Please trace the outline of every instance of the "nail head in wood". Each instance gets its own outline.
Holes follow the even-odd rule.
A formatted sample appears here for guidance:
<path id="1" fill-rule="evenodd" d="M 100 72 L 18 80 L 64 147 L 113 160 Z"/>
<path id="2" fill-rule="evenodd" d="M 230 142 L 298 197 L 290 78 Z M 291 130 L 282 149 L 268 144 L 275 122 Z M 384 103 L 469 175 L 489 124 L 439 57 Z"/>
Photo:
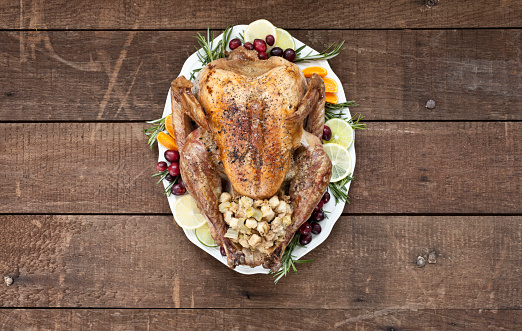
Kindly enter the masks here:
<path id="1" fill-rule="evenodd" d="M 426 6 L 428 7 L 432 7 L 436 5 L 437 1 L 435 0 L 426 0 Z"/>
<path id="2" fill-rule="evenodd" d="M 421 268 L 425 266 L 426 262 L 425 258 L 422 256 L 418 256 L 416 264 L 417 264 L 417 266 Z"/>
<path id="3" fill-rule="evenodd" d="M 9 286 L 12 285 L 14 281 L 12 277 L 10 276 L 5 276 L 4 279 L 4 281 L 8 287 Z"/>
<path id="4" fill-rule="evenodd" d="M 428 263 L 431 264 L 435 264 L 437 261 L 437 255 L 435 251 L 431 252 L 430 252 L 428 256 Z"/>
<path id="5" fill-rule="evenodd" d="M 425 107 L 429 109 L 434 109 L 436 105 L 435 101 L 430 99 L 430 101 L 429 99 L 426 103 L 426 106 Z"/>

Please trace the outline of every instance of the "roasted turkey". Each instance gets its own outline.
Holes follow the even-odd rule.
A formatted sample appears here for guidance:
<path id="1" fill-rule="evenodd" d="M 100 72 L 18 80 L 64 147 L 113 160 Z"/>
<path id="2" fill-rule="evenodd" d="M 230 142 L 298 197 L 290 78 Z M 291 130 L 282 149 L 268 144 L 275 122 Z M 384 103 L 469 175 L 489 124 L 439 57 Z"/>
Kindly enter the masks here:
<path id="1" fill-rule="evenodd" d="M 332 164 L 321 144 L 324 122 L 325 88 L 321 78 L 315 75 L 307 81 L 296 65 L 280 57 L 274 56 L 267 60 L 259 60 L 256 52 L 240 47 L 231 52 L 228 57 L 211 62 L 200 71 L 194 84 L 181 75 L 171 83 L 173 129 L 179 150 L 181 175 L 188 191 L 196 201 L 200 210 L 206 215 L 213 239 L 226 250 L 228 266 L 248 265 L 252 267 L 259 265 L 276 271 L 280 268 L 282 254 L 297 230 L 310 216 L 326 190 L 331 176 Z M 229 227 L 219 209 L 220 196 L 225 190 L 233 197 L 248 197 L 256 201 L 267 200 L 276 195 L 288 194 L 292 208 L 291 223 L 285 229 L 284 235 L 264 254 L 245 254 L 245 248 L 225 235 Z M 197 129 L 193 129 L 191 118 L 196 123 Z"/>

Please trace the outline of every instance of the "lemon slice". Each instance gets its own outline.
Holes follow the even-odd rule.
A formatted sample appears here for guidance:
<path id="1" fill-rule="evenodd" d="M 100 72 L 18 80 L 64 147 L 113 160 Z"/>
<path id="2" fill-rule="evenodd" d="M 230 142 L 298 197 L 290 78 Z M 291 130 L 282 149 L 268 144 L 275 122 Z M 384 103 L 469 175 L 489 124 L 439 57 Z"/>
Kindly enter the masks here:
<path id="1" fill-rule="evenodd" d="M 331 129 L 332 133 L 332 138 L 327 143 L 333 143 L 338 144 L 345 148 L 349 148 L 353 144 L 354 138 L 354 131 L 350 124 L 343 120 L 336 118 L 332 118 L 324 124 Z"/>
<path id="2" fill-rule="evenodd" d="M 217 247 L 217 245 L 211 236 L 209 227 L 207 223 L 205 223 L 205 224 L 195 230 L 195 233 L 197 238 L 199 242 L 208 247 Z"/>
<path id="3" fill-rule="evenodd" d="M 351 173 L 352 163 L 351 157 L 347 149 L 342 146 L 338 144 L 332 143 L 328 143 L 323 145 L 325 151 L 329 157 L 332 163 L 332 176 L 329 182 L 336 182 L 341 180 L 347 177 Z"/>
<path id="4" fill-rule="evenodd" d="M 200 227 L 206 224 L 206 217 L 201 213 L 196 204 L 196 201 L 189 195 L 185 195 L 176 201 L 173 207 L 173 214 L 175 220 L 179 226 L 185 229 L 195 229 Z"/>
<path id="5" fill-rule="evenodd" d="M 295 47 L 294 40 L 290 33 L 289 33 L 285 30 L 280 28 L 276 28 L 276 34 L 275 36 L 276 40 L 274 46 L 280 47 L 283 51 L 289 48 L 294 49 L 295 51 Z"/>
<path id="6" fill-rule="evenodd" d="M 265 40 L 267 35 L 271 35 L 275 38 L 277 43 L 276 29 L 272 23 L 264 19 L 261 19 L 250 23 L 244 32 L 244 42 L 252 42 L 256 39 L 260 39 Z"/>

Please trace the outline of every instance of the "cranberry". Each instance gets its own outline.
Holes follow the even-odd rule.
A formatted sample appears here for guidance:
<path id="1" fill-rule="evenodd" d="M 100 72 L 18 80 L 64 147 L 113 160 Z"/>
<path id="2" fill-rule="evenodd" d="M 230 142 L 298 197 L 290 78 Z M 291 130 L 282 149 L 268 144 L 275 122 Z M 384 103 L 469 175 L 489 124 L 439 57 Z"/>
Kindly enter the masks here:
<path id="1" fill-rule="evenodd" d="M 261 39 L 255 39 L 253 45 L 255 50 L 259 52 L 266 52 L 266 48 L 267 49 L 265 41 Z"/>
<path id="2" fill-rule="evenodd" d="M 258 55 L 259 59 L 263 60 L 267 60 L 268 58 L 268 56 L 266 52 L 259 52 Z"/>
<path id="3" fill-rule="evenodd" d="M 325 217 L 323 212 L 321 211 L 314 211 L 312 215 L 312 217 L 315 221 L 319 222 L 324 220 Z"/>
<path id="4" fill-rule="evenodd" d="M 174 150 L 166 150 L 164 154 L 165 158 L 168 162 L 178 162 L 180 158 L 180 155 L 178 151 Z"/>
<path id="5" fill-rule="evenodd" d="M 270 51 L 271 56 L 282 56 L 283 54 L 283 50 L 279 47 L 274 47 L 271 51 L 271 53 Z"/>
<path id="6" fill-rule="evenodd" d="M 301 245 L 305 245 L 309 244 L 312 240 L 312 235 L 309 233 L 310 234 L 301 236 L 299 241 Z"/>
<path id="7" fill-rule="evenodd" d="M 222 245 L 220 248 L 220 252 L 222 256 L 226 256 L 226 252 L 224 247 Z"/>
<path id="8" fill-rule="evenodd" d="M 169 174 L 168 173 L 165 177 L 165 181 L 166 180 L 170 182 L 174 181 L 175 179 L 175 177 Z"/>
<path id="9" fill-rule="evenodd" d="M 325 204 L 329 202 L 330 200 L 330 194 L 327 192 L 325 192 L 322 198 L 323 203 Z"/>
<path id="10" fill-rule="evenodd" d="M 168 173 L 173 176 L 175 177 L 179 175 L 180 173 L 179 163 L 177 162 L 173 162 L 168 168 Z"/>
<path id="11" fill-rule="evenodd" d="M 161 162 L 158 162 L 156 166 L 157 170 L 161 172 L 167 170 L 168 165 L 167 164 L 167 163 L 163 161 L 159 161 Z"/>
<path id="12" fill-rule="evenodd" d="M 235 38 L 236 39 L 232 39 L 229 43 L 229 47 L 232 51 L 233 50 L 239 47 L 240 45 L 241 47 L 241 41 L 239 39 Z"/>
<path id="13" fill-rule="evenodd" d="M 302 235 L 307 235 L 311 232 L 312 228 L 311 224 L 308 222 L 304 222 L 299 229 L 299 231 L 301 234 Z"/>
<path id="14" fill-rule="evenodd" d="M 326 141 L 329 141 L 332 137 L 332 133 L 331 129 L 327 126 L 325 125 L 323 129 L 323 134 L 322 139 Z"/>
<path id="15" fill-rule="evenodd" d="M 273 35 L 267 35 L 265 39 L 267 44 L 270 46 L 273 46 L 275 42 L 275 39 Z"/>
<path id="16" fill-rule="evenodd" d="M 321 227 L 319 223 L 314 223 L 312 226 L 312 230 L 310 231 L 314 234 L 318 234 L 321 233 Z"/>
<path id="17" fill-rule="evenodd" d="M 315 206 L 314 211 L 318 211 L 322 209 L 324 204 L 324 203 L 321 199 L 320 201 L 316 207 Z"/>
<path id="18" fill-rule="evenodd" d="M 186 189 L 179 183 L 177 183 L 173 185 L 171 189 L 171 193 L 175 195 L 182 195 L 186 193 Z"/>
<path id="19" fill-rule="evenodd" d="M 296 53 L 293 49 L 289 48 L 285 50 L 283 56 L 285 59 L 291 62 L 294 62 L 296 58 Z"/>
<path id="20" fill-rule="evenodd" d="M 185 185 L 182 178 L 180 178 L 178 182 L 180 184 L 185 188 Z"/>
<path id="21" fill-rule="evenodd" d="M 249 42 L 247 42 L 243 45 L 246 49 L 251 50 L 255 49 L 254 48 L 253 44 Z"/>

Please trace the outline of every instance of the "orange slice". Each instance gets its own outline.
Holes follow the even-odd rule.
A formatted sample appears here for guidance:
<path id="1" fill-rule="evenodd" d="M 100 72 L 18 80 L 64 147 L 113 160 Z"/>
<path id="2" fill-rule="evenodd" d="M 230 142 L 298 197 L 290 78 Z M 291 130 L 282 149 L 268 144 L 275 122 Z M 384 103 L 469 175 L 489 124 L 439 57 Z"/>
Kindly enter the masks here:
<path id="1" fill-rule="evenodd" d="M 169 134 L 163 132 L 159 132 L 157 136 L 157 141 L 162 145 L 168 149 L 178 150 L 177 149 L 177 147 L 175 139 L 170 136 Z"/>
<path id="2" fill-rule="evenodd" d="M 327 92 L 325 94 L 325 101 L 332 104 L 337 104 L 338 100 L 338 98 L 336 94 Z"/>
<path id="3" fill-rule="evenodd" d="M 304 76 L 310 78 L 315 73 L 319 75 L 320 77 L 324 77 L 327 75 L 327 71 L 325 68 L 317 66 L 313 67 L 308 67 L 303 70 L 303 72 Z"/>
<path id="4" fill-rule="evenodd" d="M 323 80 L 325 84 L 325 91 L 328 92 L 333 93 L 337 93 L 338 87 L 336 81 L 331 78 L 325 77 L 323 77 Z"/>
<path id="5" fill-rule="evenodd" d="M 171 116 L 170 114 L 166 116 L 165 122 L 165 126 L 167 130 L 171 137 L 175 137 L 173 129 L 172 118 L 172 114 Z"/>

